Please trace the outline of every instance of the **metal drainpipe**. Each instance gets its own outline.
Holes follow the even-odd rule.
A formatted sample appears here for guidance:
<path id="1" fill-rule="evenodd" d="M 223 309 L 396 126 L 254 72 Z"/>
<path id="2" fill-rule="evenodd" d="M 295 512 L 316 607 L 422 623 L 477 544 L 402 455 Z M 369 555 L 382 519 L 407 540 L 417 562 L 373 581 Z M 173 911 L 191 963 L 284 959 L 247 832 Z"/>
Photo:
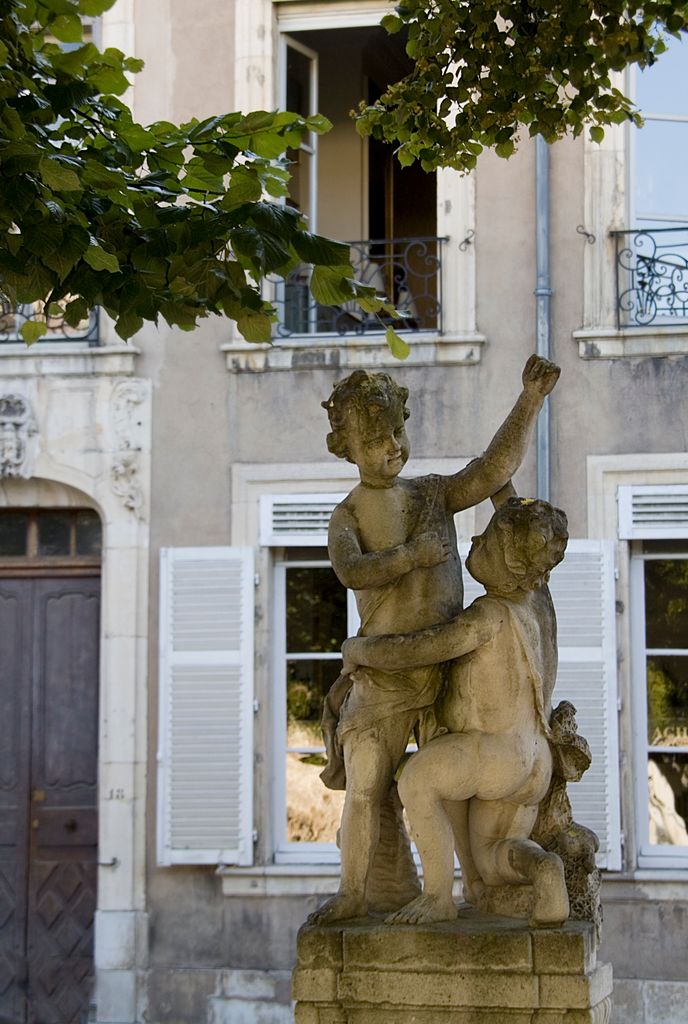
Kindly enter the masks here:
<path id="1" fill-rule="evenodd" d="M 536 354 L 551 359 L 551 303 L 549 238 L 550 232 L 549 189 L 549 153 L 548 144 L 542 136 L 538 135 L 535 140 L 536 150 L 536 269 L 537 273 L 535 293 L 536 299 Z M 550 501 L 550 420 L 549 397 L 546 397 L 536 425 L 537 497 L 543 500 Z"/>

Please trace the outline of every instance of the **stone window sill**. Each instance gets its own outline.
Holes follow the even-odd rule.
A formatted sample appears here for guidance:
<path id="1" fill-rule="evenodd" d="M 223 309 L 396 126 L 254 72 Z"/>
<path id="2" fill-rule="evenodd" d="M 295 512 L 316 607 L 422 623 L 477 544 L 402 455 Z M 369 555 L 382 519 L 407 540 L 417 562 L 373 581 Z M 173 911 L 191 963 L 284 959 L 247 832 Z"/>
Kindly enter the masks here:
<path id="1" fill-rule="evenodd" d="M 40 342 L 30 347 L 23 344 L 0 344 L 0 377 L 67 376 L 128 376 L 134 374 L 136 357 L 141 351 L 130 344 L 124 344 L 96 347 L 80 346 L 74 343 L 56 342 Z"/>
<path id="2" fill-rule="evenodd" d="M 584 359 L 611 359 L 637 357 L 661 357 L 688 354 L 688 325 L 654 325 L 646 328 L 606 328 L 581 330 L 573 332 L 573 339 L 578 342 L 579 356 Z"/>
<path id="3" fill-rule="evenodd" d="M 229 897 L 262 897 L 328 895 L 335 893 L 339 885 L 340 868 L 339 864 L 323 865 L 291 865 L 258 866 L 245 868 L 221 866 L 216 871 L 221 878 L 223 895 Z M 640 894 L 655 899 L 688 899 L 688 870 L 672 869 L 646 869 L 632 872 L 613 872 L 603 871 L 602 875 L 606 898 L 626 899 Z M 454 882 L 455 897 L 461 897 L 460 876 Z"/>
<path id="4" fill-rule="evenodd" d="M 231 372 L 251 372 L 298 369 L 355 369 L 359 367 L 372 367 L 389 368 L 412 365 L 469 365 L 479 363 L 486 338 L 480 334 L 447 334 L 419 333 L 406 336 L 411 348 L 409 357 L 402 363 L 392 355 L 382 335 L 355 335 L 338 338 L 322 337 L 281 339 L 273 345 L 248 343 L 241 341 L 221 346 L 226 358 L 227 369 Z"/>

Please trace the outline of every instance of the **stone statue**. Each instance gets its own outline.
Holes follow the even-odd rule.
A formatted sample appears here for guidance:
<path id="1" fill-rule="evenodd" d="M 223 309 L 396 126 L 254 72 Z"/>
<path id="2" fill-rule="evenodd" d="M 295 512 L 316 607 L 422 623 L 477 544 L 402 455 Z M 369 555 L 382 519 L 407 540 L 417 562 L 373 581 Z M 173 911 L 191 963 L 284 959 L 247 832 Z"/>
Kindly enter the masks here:
<path id="1" fill-rule="evenodd" d="M 354 590 L 361 619 L 360 638 L 373 638 L 393 633 L 391 646 L 405 634 L 447 623 L 451 631 L 462 606 L 463 591 L 453 515 L 499 492 L 509 481 L 523 459 L 537 414 L 560 374 L 558 367 L 533 355 L 523 371 L 523 392 L 484 454 L 454 475 L 406 479 L 399 477 L 410 451 L 405 429 L 407 389 L 396 385 L 387 374 L 358 371 L 336 385 L 325 406 L 330 420 L 329 450 L 357 465 L 361 481 L 331 515 L 328 550 L 339 581 Z M 342 864 L 340 891 L 309 919 L 316 924 L 364 915 L 369 908 L 371 871 L 380 835 L 380 815 L 392 816 L 401 830 L 394 780 L 413 730 L 421 747 L 447 730 L 438 724 L 435 705 L 444 685 L 445 663 L 453 654 L 436 657 L 436 646 L 426 646 L 427 660 L 412 657 L 394 665 L 382 657 L 351 674 L 340 677 L 329 694 L 325 730 L 329 765 L 324 774 L 326 784 L 346 790 L 340 837 Z M 359 649 L 346 649 L 349 665 L 358 660 Z"/>
<path id="2" fill-rule="evenodd" d="M 449 730 L 413 754 L 401 773 L 399 790 L 423 864 L 424 892 L 388 920 L 409 923 L 451 920 L 457 916 L 452 897 L 454 848 L 460 858 L 466 898 L 483 909 L 496 909 L 489 890 L 528 883 L 532 886 L 531 925 L 560 925 L 568 918 L 569 904 L 562 862 L 557 853 L 529 839 L 552 777 L 554 738 L 551 725 L 551 699 L 557 668 L 556 621 L 547 583 L 550 570 L 563 558 L 568 537 L 565 514 L 544 502 L 511 497 L 496 511 L 484 532 L 473 540 L 466 567 L 487 592 L 449 623 L 402 635 L 352 638 L 344 643 L 344 670 L 358 674 L 359 668 L 408 671 L 409 667 L 451 661 L 447 690 L 437 703 L 437 719 Z"/>

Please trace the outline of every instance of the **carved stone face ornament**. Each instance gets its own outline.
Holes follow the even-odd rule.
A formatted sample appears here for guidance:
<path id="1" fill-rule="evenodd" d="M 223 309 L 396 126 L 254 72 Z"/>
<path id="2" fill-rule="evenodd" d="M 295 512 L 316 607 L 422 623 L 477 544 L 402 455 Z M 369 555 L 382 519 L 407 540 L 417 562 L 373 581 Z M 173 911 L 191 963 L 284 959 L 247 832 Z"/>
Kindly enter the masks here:
<path id="1" fill-rule="evenodd" d="M 30 435 L 36 432 L 34 418 L 28 401 L 22 396 L 11 394 L 0 397 L 0 477 L 18 477 L 30 475 L 26 466 L 27 442 Z"/>

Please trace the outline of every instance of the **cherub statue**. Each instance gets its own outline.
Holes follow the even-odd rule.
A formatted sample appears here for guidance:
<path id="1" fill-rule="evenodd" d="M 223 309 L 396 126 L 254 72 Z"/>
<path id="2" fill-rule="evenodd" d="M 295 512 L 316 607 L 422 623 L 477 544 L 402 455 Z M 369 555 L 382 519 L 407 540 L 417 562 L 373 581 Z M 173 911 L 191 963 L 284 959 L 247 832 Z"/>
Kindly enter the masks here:
<path id="1" fill-rule="evenodd" d="M 348 639 L 343 646 L 344 669 L 357 678 L 361 670 L 395 672 L 451 661 L 448 688 L 438 704 L 437 717 L 450 732 L 433 739 L 409 759 L 400 776 L 399 790 L 425 872 L 423 893 L 387 920 L 410 923 L 450 920 L 457 916 L 452 894 L 454 849 L 459 856 L 467 900 L 481 904 L 486 888 L 507 884 L 532 883 L 531 925 L 558 925 L 568 918 L 569 904 L 561 858 L 530 840 L 540 802 L 548 791 L 553 769 L 551 702 L 557 667 L 556 620 L 547 582 L 550 570 L 563 559 L 568 536 L 565 514 L 545 502 L 511 497 L 496 511 L 482 535 L 474 538 L 466 566 L 487 592 L 450 622 L 407 634 Z"/>
<path id="2" fill-rule="evenodd" d="M 329 528 L 329 553 L 339 581 L 355 591 L 361 622 L 360 635 L 402 634 L 453 620 L 462 608 L 463 590 L 453 515 L 486 499 L 505 486 L 522 461 L 538 411 L 559 377 L 559 368 L 533 355 L 523 370 L 523 392 L 483 455 L 455 474 L 406 479 L 399 476 L 410 454 L 405 427 L 407 388 L 399 387 L 387 374 L 358 371 L 337 385 L 325 404 L 332 429 L 327 441 L 330 451 L 357 464 L 361 481 L 334 511 Z M 444 682 L 443 658 L 432 657 L 394 666 L 382 660 L 336 683 L 327 703 L 334 720 L 326 734 L 329 763 L 323 779 L 334 788 L 342 787 L 341 759 L 345 768 L 346 792 L 340 835 L 342 862 L 340 891 L 312 916 L 311 924 L 365 915 L 368 908 L 367 885 L 380 834 L 380 818 L 412 731 L 422 745 L 439 732 L 433 708 Z"/>

